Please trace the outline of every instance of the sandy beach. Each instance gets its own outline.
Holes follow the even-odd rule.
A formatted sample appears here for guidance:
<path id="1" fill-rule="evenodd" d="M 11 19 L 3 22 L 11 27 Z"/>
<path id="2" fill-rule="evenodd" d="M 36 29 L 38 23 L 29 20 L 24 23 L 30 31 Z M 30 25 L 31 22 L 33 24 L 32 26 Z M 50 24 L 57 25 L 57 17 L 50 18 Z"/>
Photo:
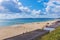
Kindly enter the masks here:
<path id="1" fill-rule="evenodd" d="M 0 40 L 4 40 L 3 39 L 11 37 L 22 34 L 23 33 L 29 32 L 37 29 L 41 29 L 46 26 L 47 23 L 49 23 L 49 25 L 53 25 L 51 24 L 57 21 L 55 20 L 53 21 L 41 22 L 28 23 L 24 24 L 13 25 L 8 27 L 1 27 L 0 30 Z"/>

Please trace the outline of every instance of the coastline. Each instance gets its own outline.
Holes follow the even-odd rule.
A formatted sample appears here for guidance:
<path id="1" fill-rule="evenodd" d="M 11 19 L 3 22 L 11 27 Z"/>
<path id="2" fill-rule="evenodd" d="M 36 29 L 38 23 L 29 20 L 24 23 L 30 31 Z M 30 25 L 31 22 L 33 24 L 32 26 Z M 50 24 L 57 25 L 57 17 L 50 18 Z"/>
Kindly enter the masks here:
<path id="1" fill-rule="evenodd" d="M 21 34 L 28 32 L 33 31 L 37 29 L 41 29 L 46 26 L 47 23 L 49 23 L 49 25 L 53 25 L 51 24 L 57 21 L 58 20 L 54 20 L 52 21 L 40 22 L 29 23 L 23 24 L 13 25 L 8 27 L 4 27 L 0 28 L 0 40 L 2 40 L 6 38 L 7 38 Z"/>

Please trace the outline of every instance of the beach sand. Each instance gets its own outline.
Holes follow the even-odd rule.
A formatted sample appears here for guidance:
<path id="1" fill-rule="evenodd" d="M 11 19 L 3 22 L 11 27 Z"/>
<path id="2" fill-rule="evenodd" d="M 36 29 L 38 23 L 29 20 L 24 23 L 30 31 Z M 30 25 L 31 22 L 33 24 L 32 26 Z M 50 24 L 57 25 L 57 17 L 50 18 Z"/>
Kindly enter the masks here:
<path id="1" fill-rule="evenodd" d="M 13 25 L 8 27 L 4 27 L 0 28 L 0 40 L 2 40 L 6 38 L 12 37 L 18 35 L 28 32 L 33 31 L 37 29 L 41 29 L 46 26 L 47 23 L 49 23 L 49 25 L 52 25 L 53 22 L 56 22 L 56 19 L 55 21 L 51 21 L 43 22 L 39 22 L 29 23 L 23 24 Z"/>

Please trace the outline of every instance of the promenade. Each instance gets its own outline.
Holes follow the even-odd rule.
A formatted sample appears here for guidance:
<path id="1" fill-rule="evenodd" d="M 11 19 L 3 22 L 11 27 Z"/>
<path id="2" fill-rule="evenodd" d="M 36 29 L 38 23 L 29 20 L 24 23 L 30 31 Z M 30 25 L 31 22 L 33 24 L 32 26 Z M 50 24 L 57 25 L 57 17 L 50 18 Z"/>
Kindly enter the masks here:
<path id="1" fill-rule="evenodd" d="M 44 35 L 48 33 L 48 31 L 38 29 L 38 30 L 33 31 L 26 33 L 22 33 L 24 34 L 19 35 L 9 38 L 3 39 L 6 40 L 32 40 L 37 37 L 40 36 Z"/>

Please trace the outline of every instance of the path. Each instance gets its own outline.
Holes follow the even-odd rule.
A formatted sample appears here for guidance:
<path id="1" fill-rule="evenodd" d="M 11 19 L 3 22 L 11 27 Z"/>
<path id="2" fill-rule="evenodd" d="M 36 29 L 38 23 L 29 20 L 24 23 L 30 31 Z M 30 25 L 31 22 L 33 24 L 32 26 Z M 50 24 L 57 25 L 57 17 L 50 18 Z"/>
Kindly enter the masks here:
<path id="1" fill-rule="evenodd" d="M 47 33 L 48 33 L 48 31 L 42 30 L 38 30 L 40 29 L 30 32 L 24 34 L 18 35 L 14 37 L 3 39 L 6 40 L 31 40 L 39 36 L 41 36 Z"/>

